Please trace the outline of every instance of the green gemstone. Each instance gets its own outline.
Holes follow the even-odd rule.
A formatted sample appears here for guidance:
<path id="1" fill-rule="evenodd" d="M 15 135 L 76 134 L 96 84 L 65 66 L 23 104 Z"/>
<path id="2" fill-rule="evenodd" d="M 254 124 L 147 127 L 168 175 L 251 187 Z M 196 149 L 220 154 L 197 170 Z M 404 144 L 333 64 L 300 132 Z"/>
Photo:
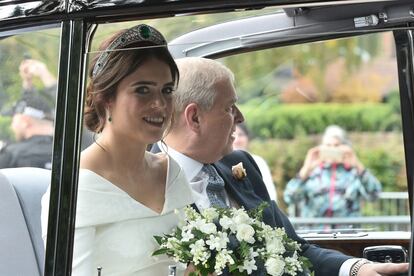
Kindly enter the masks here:
<path id="1" fill-rule="evenodd" d="M 141 36 L 145 39 L 148 39 L 150 36 L 151 32 L 148 26 L 142 26 L 139 31 Z"/>

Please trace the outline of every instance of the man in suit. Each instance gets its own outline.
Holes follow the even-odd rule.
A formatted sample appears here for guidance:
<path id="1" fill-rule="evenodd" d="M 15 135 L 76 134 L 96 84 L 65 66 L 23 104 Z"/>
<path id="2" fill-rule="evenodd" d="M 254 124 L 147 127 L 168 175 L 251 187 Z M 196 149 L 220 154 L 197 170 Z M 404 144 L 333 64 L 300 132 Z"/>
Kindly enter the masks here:
<path id="1" fill-rule="evenodd" d="M 333 250 L 323 249 L 308 243 L 297 235 L 293 227 L 287 218 L 278 207 L 275 202 L 271 201 L 257 165 L 249 154 L 243 151 L 233 151 L 232 144 L 234 139 L 235 125 L 245 120 L 236 105 L 237 97 L 234 86 L 234 77 L 231 71 L 217 61 L 201 58 L 185 58 L 177 60 L 180 76 L 179 85 L 174 95 L 175 99 L 175 112 L 171 129 L 165 139 L 166 147 L 160 143 L 158 145 L 175 159 L 183 168 L 192 188 L 197 207 L 201 209 L 209 207 L 219 201 L 228 206 L 243 206 L 247 209 L 254 208 L 264 201 L 268 201 L 270 205 L 264 212 L 264 222 L 272 226 L 284 227 L 288 235 L 302 244 L 302 254 L 310 259 L 316 276 L 354 276 L 391 274 L 408 270 L 408 264 L 374 264 L 362 259 L 356 259 Z M 232 174 L 231 167 L 241 161 L 248 175 L 241 180 L 237 180 Z M 211 178 L 224 180 L 222 192 L 217 188 L 211 189 L 209 183 Z M 213 197 L 212 191 L 218 191 Z"/>

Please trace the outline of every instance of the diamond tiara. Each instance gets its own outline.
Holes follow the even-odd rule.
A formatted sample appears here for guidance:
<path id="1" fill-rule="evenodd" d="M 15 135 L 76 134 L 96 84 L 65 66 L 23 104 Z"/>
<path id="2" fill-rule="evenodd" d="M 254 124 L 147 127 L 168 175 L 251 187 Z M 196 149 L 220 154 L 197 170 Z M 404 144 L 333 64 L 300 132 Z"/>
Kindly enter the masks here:
<path id="1" fill-rule="evenodd" d="M 113 41 L 100 56 L 95 64 L 92 74 L 93 77 L 96 77 L 102 70 L 105 66 L 108 61 L 108 57 L 111 52 L 117 49 L 120 49 L 130 44 L 141 41 L 154 43 L 156 45 L 167 45 L 166 41 L 160 32 L 154 28 L 148 25 L 144 24 L 140 24 L 129 29 Z"/>

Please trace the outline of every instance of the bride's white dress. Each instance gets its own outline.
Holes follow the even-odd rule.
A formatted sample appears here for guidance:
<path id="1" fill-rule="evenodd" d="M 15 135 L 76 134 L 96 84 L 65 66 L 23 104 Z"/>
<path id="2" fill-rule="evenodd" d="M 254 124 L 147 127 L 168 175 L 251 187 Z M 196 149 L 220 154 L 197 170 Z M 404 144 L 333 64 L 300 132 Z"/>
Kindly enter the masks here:
<path id="1" fill-rule="evenodd" d="M 191 189 L 181 168 L 172 158 L 168 157 L 168 169 L 165 193 L 165 201 L 162 212 L 158 213 L 142 204 L 131 197 L 125 192 L 104 178 L 89 170 L 81 169 L 79 173 L 79 186 L 78 193 L 72 275 L 79 276 L 89 276 L 97 275 L 97 267 L 102 267 L 102 276 L 121 276 L 126 275 L 131 276 L 168 275 L 168 266 L 175 263 L 164 255 L 151 257 L 153 251 L 158 248 L 153 236 L 168 233 L 177 225 L 178 218 L 174 211 L 193 203 Z"/>

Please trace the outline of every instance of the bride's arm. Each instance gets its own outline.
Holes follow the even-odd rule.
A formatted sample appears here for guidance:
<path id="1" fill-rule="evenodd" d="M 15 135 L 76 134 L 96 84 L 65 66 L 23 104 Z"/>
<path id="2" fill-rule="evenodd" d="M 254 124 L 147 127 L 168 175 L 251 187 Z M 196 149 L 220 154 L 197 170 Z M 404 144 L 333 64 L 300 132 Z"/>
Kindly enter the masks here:
<path id="1" fill-rule="evenodd" d="M 72 276 L 87 276 L 96 275 L 97 268 L 94 267 L 93 254 L 93 247 L 95 235 L 95 227 L 83 227 L 81 228 L 76 228 L 75 231 L 72 268 Z"/>

